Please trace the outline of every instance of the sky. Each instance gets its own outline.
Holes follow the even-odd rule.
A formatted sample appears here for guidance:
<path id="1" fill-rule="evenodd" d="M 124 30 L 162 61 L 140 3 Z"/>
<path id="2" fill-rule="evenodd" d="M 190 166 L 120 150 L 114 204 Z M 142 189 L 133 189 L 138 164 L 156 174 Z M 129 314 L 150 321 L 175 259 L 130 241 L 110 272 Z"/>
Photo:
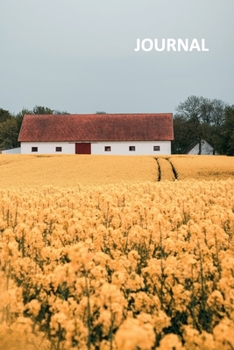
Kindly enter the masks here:
<path id="1" fill-rule="evenodd" d="M 191 95 L 202 96 L 211 99 L 217 98 L 229 104 L 234 104 L 234 71 L 233 67 L 234 57 L 234 0 L 120 0 L 1 0 L 0 5 L 0 107 L 16 114 L 24 108 L 31 109 L 37 105 L 71 113 L 95 113 L 100 110 L 109 113 L 175 113 L 177 106 Z M 138 37 L 141 41 L 147 39 L 187 39 L 190 44 L 196 38 L 200 46 L 201 39 L 205 39 L 205 44 L 209 51 L 155 51 L 134 51 Z"/>

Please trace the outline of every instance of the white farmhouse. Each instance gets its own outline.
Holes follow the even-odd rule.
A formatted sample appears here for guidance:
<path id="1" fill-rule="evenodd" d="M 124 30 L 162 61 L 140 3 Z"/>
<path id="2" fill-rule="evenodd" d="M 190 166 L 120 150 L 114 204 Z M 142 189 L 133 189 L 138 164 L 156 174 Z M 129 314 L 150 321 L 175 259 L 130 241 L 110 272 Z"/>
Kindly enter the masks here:
<path id="1" fill-rule="evenodd" d="M 206 140 L 202 139 L 201 142 L 201 155 L 214 155 L 212 154 L 218 155 L 218 154 L 214 149 Z M 190 147 L 184 152 L 187 154 L 194 155 L 198 155 L 199 153 L 199 143 L 200 142 L 196 141 L 194 143 L 190 145 Z"/>
<path id="2" fill-rule="evenodd" d="M 100 114 L 40 115 L 25 115 L 22 124 L 18 140 L 21 142 L 21 154 L 64 154 L 129 155 L 148 155 L 171 154 L 171 142 L 173 139 L 173 117 L 171 113 L 165 113 L 161 114 Z"/>

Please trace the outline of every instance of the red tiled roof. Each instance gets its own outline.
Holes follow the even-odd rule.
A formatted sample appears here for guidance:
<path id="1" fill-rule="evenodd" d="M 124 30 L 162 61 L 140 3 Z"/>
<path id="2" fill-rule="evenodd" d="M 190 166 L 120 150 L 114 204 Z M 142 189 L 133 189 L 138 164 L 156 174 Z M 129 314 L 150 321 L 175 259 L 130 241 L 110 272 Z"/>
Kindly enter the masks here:
<path id="1" fill-rule="evenodd" d="M 23 142 L 37 142 L 94 141 L 160 141 L 173 140 L 173 119 L 171 113 L 163 113 L 161 114 L 85 114 L 63 115 L 25 115 L 23 119 L 18 141 Z"/>

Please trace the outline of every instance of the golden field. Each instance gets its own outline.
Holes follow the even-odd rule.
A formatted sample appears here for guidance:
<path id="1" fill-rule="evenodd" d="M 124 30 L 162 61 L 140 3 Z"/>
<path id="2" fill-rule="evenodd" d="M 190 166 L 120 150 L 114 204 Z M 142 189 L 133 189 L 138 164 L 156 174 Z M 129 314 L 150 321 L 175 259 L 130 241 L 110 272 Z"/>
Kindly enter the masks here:
<path id="1" fill-rule="evenodd" d="M 86 185 L 97 185 L 112 184 L 122 182 L 132 183 L 146 181 L 168 181 L 193 179 L 206 180 L 216 180 L 234 178 L 234 157 L 220 156 L 201 156 L 173 155 L 153 157 L 154 156 L 127 156 L 63 155 L 10 155 L 0 154 L 0 169 L 1 173 L 0 182 L 0 188 L 18 187 L 29 188 L 33 187 L 50 186 L 73 187 L 79 184 Z M 172 166 L 175 169 L 173 174 Z"/>
<path id="2" fill-rule="evenodd" d="M 178 169 L 178 180 L 183 180 L 193 178 L 201 180 L 203 179 L 208 180 L 226 179 L 230 178 L 234 178 L 234 157 L 222 156 L 188 156 L 184 155 L 178 156 L 172 156 L 169 158 L 171 162 L 176 170 Z"/>
<path id="3" fill-rule="evenodd" d="M 0 187 L 11 187 L 15 185 L 24 187 L 39 187 L 47 185 L 56 186 L 62 186 L 71 187 L 76 186 L 80 183 L 84 185 L 100 185 L 114 183 L 118 183 L 121 181 L 130 183 L 138 181 L 154 181 L 157 177 L 157 169 L 155 160 L 151 157 L 137 156 L 113 156 L 61 155 L 3 155 L 0 155 L 0 162 L 1 180 Z"/>
<path id="4" fill-rule="evenodd" d="M 49 156 L 12 156 L 0 155 L 1 178 L 0 194 L 0 350 L 36 350 L 73 350 L 78 349 L 91 350 L 230 350 L 234 348 L 234 181 L 232 174 L 233 157 L 188 157 L 182 156 L 154 157 Z M 215 180 L 210 175 L 219 159 L 222 166 L 217 172 Z M 199 158 L 203 163 L 203 168 L 197 163 Z M 222 180 L 222 168 L 225 174 Z"/>

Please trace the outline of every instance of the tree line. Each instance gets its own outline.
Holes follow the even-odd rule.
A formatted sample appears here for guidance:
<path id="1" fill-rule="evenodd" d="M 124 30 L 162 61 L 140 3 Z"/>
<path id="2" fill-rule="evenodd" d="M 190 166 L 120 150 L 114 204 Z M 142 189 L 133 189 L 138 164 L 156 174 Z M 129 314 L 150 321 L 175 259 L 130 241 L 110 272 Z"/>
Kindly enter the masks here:
<path id="1" fill-rule="evenodd" d="M 24 115 L 27 114 L 33 115 L 40 114 L 70 114 L 65 111 L 53 110 L 47 107 L 40 106 L 36 106 L 31 110 L 24 108 L 18 113 L 16 115 L 12 114 L 7 110 L 0 108 L 0 149 L 11 149 L 16 147 L 20 147 L 20 143 L 18 142 L 18 138 L 20 130 Z"/>
<path id="2" fill-rule="evenodd" d="M 174 140 L 172 143 L 172 154 L 184 154 L 189 147 L 193 142 L 197 142 L 199 146 L 199 154 L 201 154 L 201 150 L 202 140 L 206 140 L 213 148 L 213 154 L 234 155 L 234 105 L 231 106 L 225 103 L 221 100 L 204 98 L 205 97 L 189 96 L 185 102 L 180 103 L 176 109 L 176 113 L 174 116 Z"/>
<path id="3" fill-rule="evenodd" d="M 174 139 L 172 142 L 172 154 L 184 154 L 191 144 L 197 142 L 199 145 L 199 155 L 201 151 L 202 140 L 206 140 L 213 148 L 215 153 L 226 155 L 234 155 L 234 105 L 229 105 L 221 100 L 194 96 L 190 96 L 176 107 L 176 112 L 173 118 L 174 128 Z M 0 108 L 0 149 L 9 149 L 19 147 L 18 137 L 24 114 L 70 114 L 65 111 L 53 110 L 47 107 L 40 106 L 36 106 L 31 110 L 24 108 L 20 112 L 15 115 L 4 109 Z M 98 114 L 103 112 L 95 112 Z"/>

